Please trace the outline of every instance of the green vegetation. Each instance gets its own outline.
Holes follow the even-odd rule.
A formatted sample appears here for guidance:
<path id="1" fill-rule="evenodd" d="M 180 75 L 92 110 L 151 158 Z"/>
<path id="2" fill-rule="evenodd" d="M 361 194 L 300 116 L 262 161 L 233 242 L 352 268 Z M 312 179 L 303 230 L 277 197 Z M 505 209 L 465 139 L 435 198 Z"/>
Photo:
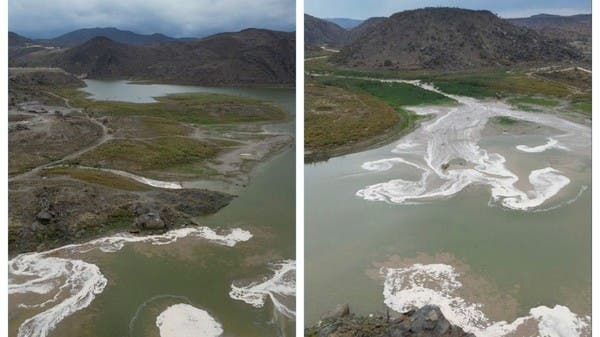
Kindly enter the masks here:
<path id="1" fill-rule="evenodd" d="M 311 72 L 350 77 L 366 77 L 382 79 L 398 79 L 413 80 L 417 79 L 434 85 L 443 91 L 449 94 L 481 98 L 517 97 L 509 101 L 523 111 L 541 111 L 540 107 L 554 107 L 559 105 L 561 101 L 569 102 L 573 111 L 591 115 L 591 75 L 581 70 L 546 72 L 548 73 L 529 73 L 522 69 L 513 70 L 509 72 L 500 70 L 491 70 L 475 72 L 449 72 L 445 73 L 427 70 L 407 71 L 391 71 L 387 70 L 372 72 L 366 72 L 344 69 L 338 69 L 326 59 L 306 61 L 306 69 Z M 395 104 L 388 99 L 388 104 Z"/>
<path id="2" fill-rule="evenodd" d="M 592 102 L 590 101 L 588 102 L 576 102 L 571 105 L 572 108 L 577 111 L 585 113 L 591 115 L 592 113 Z"/>
<path id="3" fill-rule="evenodd" d="M 566 97 L 570 92 L 567 86 L 559 83 L 548 81 L 523 74 L 500 72 L 492 72 L 484 73 L 456 73 L 433 75 L 423 80 L 431 82 L 445 92 L 452 94 L 482 98 L 497 96 L 520 95 L 524 95 L 528 96 L 537 95 L 557 97 Z"/>
<path id="4" fill-rule="evenodd" d="M 352 144 L 381 134 L 399 124 L 404 126 L 408 123 L 389 106 L 369 95 L 350 91 L 339 87 L 329 86 L 313 83 L 306 85 L 305 96 L 305 145 L 308 150 L 321 153 L 333 150 L 340 146 Z"/>
<path id="5" fill-rule="evenodd" d="M 305 91 L 305 140 L 306 148 L 312 153 L 318 153 L 317 157 L 327 156 L 334 152 L 339 152 L 342 146 L 347 153 L 350 145 L 381 141 L 390 137 L 392 129 L 395 136 L 412 127 L 419 117 L 403 108 L 409 106 L 437 104 L 454 104 L 454 100 L 443 95 L 406 83 L 383 83 L 378 81 L 331 76 L 323 76 L 314 78 L 307 78 L 307 85 Z"/>
<path id="6" fill-rule="evenodd" d="M 592 75 L 576 68 L 568 71 L 558 71 L 544 72 L 536 73 L 535 75 L 554 81 L 567 84 L 580 89 L 585 90 L 591 90 L 592 84 Z"/>
<path id="7" fill-rule="evenodd" d="M 493 122 L 495 122 L 499 124 L 509 126 L 509 125 L 513 125 L 519 123 L 519 121 L 510 117 L 506 116 L 498 116 L 500 117 L 496 117 L 492 118 Z"/>
<path id="8" fill-rule="evenodd" d="M 97 170 L 72 167 L 52 167 L 54 168 L 45 169 L 44 173 L 48 175 L 57 175 L 68 176 L 72 178 L 90 183 L 97 184 L 117 189 L 130 191 L 147 190 L 150 188 L 149 187 L 133 180 L 111 173 Z"/>
<path id="9" fill-rule="evenodd" d="M 112 213 L 107 216 L 105 226 L 109 228 L 125 228 L 131 226 L 134 222 L 134 218 L 132 212 L 126 209 L 122 208 L 116 210 Z"/>
<path id="10" fill-rule="evenodd" d="M 516 105 L 520 104 L 533 105 L 548 107 L 553 107 L 558 106 L 559 102 L 555 100 L 537 97 L 526 96 L 524 97 L 518 97 L 509 99 L 509 102 Z"/>
<path id="11" fill-rule="evenodd" d="M 522 71 L 509 72 L 497 70 L 493 70 L 474 72 L 440 72 L 428 70 L 404 71 L 386 71 L 367 72 L 344 69 L 338 69 L 325 59 L 320 59 L 306 62 L 307 71 L 318 73 L 327 73 L 340 76 L 367 77 L 385 79 L 400 79 L 413 80 L 417 79 L 427 82 L 432 83 L 443 91 L 450 94 L 468 96 L 478 98 L 518 95 L 531 96 L 539 95 L 544 96 L 562 98 L 567 96 L 571 93 L 567 84 L 554 78 L 549 80 L 539 76 L 531 76 Z"/>
<path id="12" fill-rule="evenodd" d="M 199 162 L 216 156 L 219 150 L 224 144 L 209 143 L 181 137 L 166 137 L 146 141 L 132 140 L 112 140 L 105 143 L 93 150 L 82 155 L 79 159 L 79 163 L 86 166 L 97 166 L 106 167 L 133 172 L 140 172 L 150 170 L 157 170 L 171 168 L 176 166 Z"/>
<path id="13" fill-rule="evenodd" d="M 71 89 L 54 90 L 59 95 L 70 99 L 72 105 L 101 116 L 143 116 L 158 117 L 174 121 L 202 124 L 245 122 L 278 120 L 286 118 L 287 114 L 280 107 L 258 100 L 249 98 L 216 94 L 195 93 L 189 94 L 174 94 L 156 98 L 158 102 L 150 103 L 137 103 L 113 101 L 98 101 L 88 99 L 86 94 L 80 91 Z"/>
<path id="14" fill-rule="evenodd" d="M 589 90 L 582 93 L 574 95 L 571 99 L 571 103 L 570 107 L 575 111 L 582 113 L 586 115 L 591 116 L 592 112 L 592 92 L 593 91 Z"/>
<path id="15" fill-rule="evenodd" d="M 158 117 L 134 116 L 120 116 L 118 117 L 109 117 L 108 127 L 113 130 L 114 135 L 120 138 L 124 137 L 141 138 L 163 137 L 170 136 L 186 136 L 191 132 L 191 128 L 180 122 L 170 120 Z"/>
<path id="16" fill-rule="evenodd" d="M 438 93 L 431 91 L 406 83 L 385 83 L 377 81 L 357 79 L 333 77 L 322 77 L 318 79 L 324 85 L 340 87 L 356 91 L 362 91 L 380 99 L 395 108 L 399 108 L 403 106 L 411 106 L 427 104 L 447 104 L 454 103 L 454 100 Z"/>

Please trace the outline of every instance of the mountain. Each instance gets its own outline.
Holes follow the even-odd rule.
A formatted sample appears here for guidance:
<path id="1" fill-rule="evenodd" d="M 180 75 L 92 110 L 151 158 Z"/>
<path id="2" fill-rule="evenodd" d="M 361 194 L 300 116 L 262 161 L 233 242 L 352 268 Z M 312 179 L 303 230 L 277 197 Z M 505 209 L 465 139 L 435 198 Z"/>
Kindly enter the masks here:
<path id="1" fill-rule="evenodd" d="M 508 21 L 516 25 L 531 28 L 548 37 L 563 40 L 578 49 L 585 54 L 591 63 L 592 41 L 592 14 L 583 14 L 568 16 L 563 16 L 544 14 L 540 14 L 525 18 L 508 19 Z"/>
<path id="2" fill-rule="evenodd" d="M 347 30 L 353 29 L 355 27 L 359 25 L 364 21 L 362 20 L 346 18 L 325 18 L 324 20 L 334 23 L 343 28 Z"/>
<path id="3" fill-rule="evenodd" d="M 378 24 L 386 20 L 388 18 L 384 17 L 373 17 L 363 21 L 358 25 L 351 30 L 350 31 L 349 41 L 353 41 L 357 39 L 367 32 L 369 31 Z"/>
<path id="4" fill-rule="evenodd" d="M 30 39 L 13 32 L 8 32 L 8 43 L 9 47 L 14 47 L 23 46 L 27 44 L 32 42 L 32 40 Z"/>
<path id="5" fill-rule="evenodd" d="M 140 45 L 149 44 L 169 42 L 176 40 L 177 39 L 160 34 L 145 35 L 110 27 L 108 28 L 89 28 L 76 30 L 49 40 L 47 41 L 58 45 L 66 47 L 79 45 L 88 41 L 96 37 L 105 37 L 117 42 L 128 44 Z"/>
<path id="6" fill-rule="evenodd" d="M 477 11 L 455 8 L 425 8 L 397 13 L 379 23 L 342 49 L 339 53 L 332 57 L 332 61 L 343 66 L 370 69 L 418 69 L 461 70 L 499 66 L 509 66 L 527 63 L 581 62 L 584 56 L 575 49 L 559 41 L 545 36 L 531 29 L 516 26 L 500 18 L 488 11 L 481 10 Z"/>
<path id="7" fill-rule="evenodd" d="M 13 66 L 44 66 L 59 67 L 71 73 L 92 78 L 114 79 L 121 78 L 143 79 L 168 82 L 213 85 L 295 84 L 295 34 L 261 29 L 248 29 L 235 33 L 223 33 L 192 41 L 174 41 L 161 44 L 145 45 L 124 44 L 105 37 L 96 37 L 78 46 L 46 54 L 34 59 L 11 59 L 9 63 Z"/>
<path id="8" fill-rule="evenodd" d="M 583 27 L 591 29 L 592 19 L 592 14 L 581 14 L 569 16 L 565 16 L 545 14 L 539 14 L 525 18 L 520 18 L 506 19 L 510 22 L 517 25 L 535 29 L 569 27 Z"/>
<path id="9" fill-rule="evenodd" d="M 345 29 L 335 23 L 305 14 L 304 17 L 305 43 L 306 47 L 327 45 L 337 47 L 345 44 L 349 36 L 349 32 Z"/>

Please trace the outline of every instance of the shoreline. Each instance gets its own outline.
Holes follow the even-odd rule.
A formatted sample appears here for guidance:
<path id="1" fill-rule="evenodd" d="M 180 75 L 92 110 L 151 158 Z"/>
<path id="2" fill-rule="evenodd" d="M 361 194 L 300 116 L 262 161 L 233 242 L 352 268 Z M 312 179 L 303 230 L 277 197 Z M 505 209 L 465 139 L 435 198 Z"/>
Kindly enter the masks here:
<path id="1" fill-rule="evenodd" d="M 378 148 L 392 143 L 400 139 L 420 127 L 422 123 L 430 119 L 430 116 L 418 116 L 419 118 L 411 123 L 408 127 L 402 128 L 400 126 L 401 121 L 386 131 L 382 134 L 374 136 L 356 143 L 342 145 L 331 150 L 309 153 L 305 151 L 304 158 L 304 164 L 315 164 L 328 161 L 330 159 L 342 156 L 361 152 Z M 418 115 L 410 113 L 413 117 Z"/>
<path id="2" fill-rule="evenodd" d="M 270 125 L 292 124 L 293 114 L 275 101 L 263 99 L 266 104 L 271 104 L 285 111 L 285 117 L 281 119 L 255 122 L 251 121 L 221 124 L 239 133 L 235 147 L 225 146 L 222 153 L 206 164 L 222 174 L 193 176 L 189 173 L 169 170 L 162 172 L 140 172 L 97 167 L 81 166 L 92 175 L 90 179 L 82 179 L 68 173 L 46 174 L 44 168 L 65 167 L 69 170 L 79 170 L 80 164 L 67 162 L 74 154 L 69 152 L 62 157 L 11 177 L 11 202 L 24 206 L 14 208 L 9 220 L 9 238 L 11 242 L 9 256 L 13 257 L 23 253 L 38 252 L 122 232 L 142 236 L 158 234 L 177 228 L 202 225 L 195 219 L 199 216 L 213 214 L 228 205 L 260 172 L 260 168 L 279 154 L 293 148 L 295 136 L 286 125 L 283 130 L 271 131 L 267 129 Z M 158 183 L 173 182 L 168 184 L 178 188 L 165 188 L 133 179 L 128 175 L 135 175 L 142 179 L 158 179 Z M 213 139 L 217 134 L 204 134 L 203 125 L 197 125 L 199 134 L 191 134 L 185 137 Z M 52 114 L 40 113 L 31 114 L 35 118 L 59 118 Z M 61 97 L 71 111 L 65 118 L 82 109 L 69 106 L 67 98 Z M 89 116 L 81 116 L 94 121 L 102 127 L 106 138 L 106 125 Z M 46 111 L 53 111 L 55 105 L 43 103 Z M 104 180 L 96 181 L 93 175 L 97 173 Z M 100 136 L 100 142 L 91 148 L 97 147 L 105 139 Z M 87 197 L 82 197 L 81 190 L 86 190 Z M 8 112 L 19 114 L 16 109 Z M 25 199 L 34 201 L 23 204 Z M 73 153 L 81 154 L 81 148 Z M 114 175 L 113 171 L 118 171 L 121 175 Z M 84 95 L 89 97 L 89 93 L 83 91 Z M 85 206 L 87 199 L 91 204 Z M 129 185 L 123 187 L 124 181 Z M 116 177 L 117 181 L 109 182 Z"/>

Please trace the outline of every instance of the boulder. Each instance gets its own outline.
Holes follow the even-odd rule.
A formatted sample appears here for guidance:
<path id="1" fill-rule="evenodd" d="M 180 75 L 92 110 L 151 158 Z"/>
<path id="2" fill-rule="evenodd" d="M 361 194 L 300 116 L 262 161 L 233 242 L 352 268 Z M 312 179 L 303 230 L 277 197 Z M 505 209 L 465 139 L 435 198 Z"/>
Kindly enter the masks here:
<path id="1" fill-rule="evenodd" d="M 50 222 L 53 218 L 53 216 L 50 212 L 46 210 L 42 210 L 36 215 L 36 219 L 40 222 L 44 224 L 46 224 Z"/>
<path id="2" fill-rule="evenodd" d="M 157 212 L 147 212 L 149 213 L 142 214 L 136 217 L 135 222 L 136 226 L 141 229 L 163 229 L 166 227 L 164 222 L 160 216 Z"/>
<path id="3" fill-rule="evenodd" d="M 333 309 L 327 312 L 321 316 L 322 321 L 323 320 L 340 318 L 349 316 L 350 314 L 350 309 L 348 304 L 339 304 Z"/>

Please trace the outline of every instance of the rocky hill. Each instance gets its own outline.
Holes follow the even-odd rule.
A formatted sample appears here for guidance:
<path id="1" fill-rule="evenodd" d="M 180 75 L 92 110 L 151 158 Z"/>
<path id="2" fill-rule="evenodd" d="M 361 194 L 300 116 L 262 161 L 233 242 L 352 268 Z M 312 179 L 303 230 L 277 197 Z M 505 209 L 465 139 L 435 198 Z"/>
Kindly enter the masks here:
<path id="1" fill-rule="evenodd" d="M 349 31 L 332 22 L 318 18 L 305 14 L 304 19 L 305 44 L 307 47 L 327 45 L 327 46 L 336 47 L 342 46 L 348 42 Z"/>
<path id="2" fill-rule="evenodd" d="M 359 38 L 364 34 L 368 32 L 380 23 L 386 20 L 388 18 L 382 17 L 373 17 L 368 19 L 363 21 L 363 22 L 352 29 L 349 33 L 350 35 L 348 40 L 353 41 Z"/>
<path id="3" fill-rule="evenodd" d="M 105 28 L 89 28 L 76 30 L 49 40 L 47 41 L 60 46 L 69 47 L 82 44 L 96 37 L 105 37 L 114 41 L 122 43 L 139 45 L 150 44 L 175 41 L 177 39 L 161 34 L 152 34 L 148 35 L 140 34 L 111 27 L 107 27 Z"/>
<path id="4" fill-rule="evenodd" d="M 25 45 L 32 42 L 32 40 L 13 32 L 9 32 L 8 35 L 8 43 L 9 47 L 16 47 Z"/>
<path id="5" fill-rule="evenodd" d="M 364 21 L 362 20 L 347 18 L 325 18 L 324 20 L 334 23 L 343 28 L 347 30 L 350 30 L 359 25 Z"/>
<path id="6" fill-rule="evenodd" d="M 508 21 L 516 25 L 533 29 L 546 36 L 551 38 L 563 40 L 567 43 L 577 48 L 588 56 L 590 63 L 591 61 L 592 35 L 592 14 L 584 14 L 568 16 L 564 16 L 544 14 L 540 14 L 525 18 L 508 19 Z"/>
<path id="7" fill-rule="evenodd" d="M 142 79 L 168 82 L 213 85 L 291 84 L 295 83 L 295 34 L 291 33 L 257 29 L 248 29 L 235 33 L 223 33 L 197 40 L 168 42 L 157 45 L 140 45 L 120 43 L 105 37 L 96 37 L 79 46 L 43 54 L 36 57 L 31 56 L 9 59 L 11 66 L 42 66 L 59 67 L 71 73 L 90 78 L 115 79 L 119 78 Z"/>
<path id="8" fill-rule="evenodd" d="M 520 18 L 506 19 L 510 22 L 516 25 L 542 30 L 548 28 L 555 28 L 572 29 L 584 31 L 591 33 L 592 25 L 592 14 L 582 14 L 569 16 L 565 16 L 545 14 L 539 14 L 525 18 Z"/>
<path id="9" fill-rule="evenodd" d="M 499 66 L 511 66 L 528 63 L 534 64 L 583 62 L 584 57 L 581 52 L 557 40 L 548 37 L 528 28 L 516 26 L 500 18 L 488 11 L 480 11 L 452 8 L 425 8 L 397 13 L 386 19 L 376 23 L 373 27 L 346 46 L 331 60 L 342 66 L 366 69 L 417 69 L 460 70 Z"/>

